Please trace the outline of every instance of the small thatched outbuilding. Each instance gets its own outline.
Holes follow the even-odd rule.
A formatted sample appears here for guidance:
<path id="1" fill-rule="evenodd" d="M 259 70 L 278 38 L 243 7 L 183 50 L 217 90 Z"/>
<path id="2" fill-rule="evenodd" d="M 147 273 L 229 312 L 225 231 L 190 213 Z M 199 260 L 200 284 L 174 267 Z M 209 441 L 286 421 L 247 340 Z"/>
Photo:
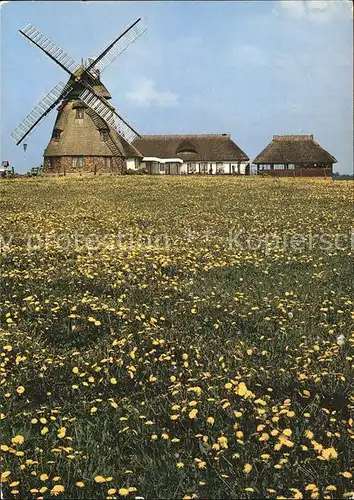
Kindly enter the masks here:
<path id="1" fill-rule="evenodd" d="M 304 176 L 331 177 L 333 164 L 338 162 L 331 154 L 321 147 L 319 143 L 314 139 L 313 135 L 274 135 L 273 139 L 263 151 L 254 159 L 253 163 L 257 165 L 257 173 L 274 176 Z"/>

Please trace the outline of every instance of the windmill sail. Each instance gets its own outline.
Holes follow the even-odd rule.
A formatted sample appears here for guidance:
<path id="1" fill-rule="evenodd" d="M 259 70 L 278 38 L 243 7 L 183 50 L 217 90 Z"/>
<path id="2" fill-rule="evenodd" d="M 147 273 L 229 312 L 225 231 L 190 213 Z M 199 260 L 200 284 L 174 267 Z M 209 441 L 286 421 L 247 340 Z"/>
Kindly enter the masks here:
<path id="1" fill-rule="evenodd" d="M 61 82 L 59 82 L 33 109 L 22 121 L 14 131 L 9 135 L 15 140 L 17 145 L 20 144 L 27 135 L 70 91 L 72 87 Z"/>
<path id="2" fill-rule="evenodd" d="M 79 67 L 79 64 L 74 60 L 62 49 L 58 46 L 41 32 L 33 24 L 29 23 L 23 30 L 19 30 L 21 34 L 25 36 L 28 40 L 38 47 L 60 66 L 72 76 Z"/>
<path id="3" fill-rule="evenodd" d="M 147 30 L 147 27 L 140 18 L 130 25 L 112 42 L 101 52 L 99 56 L 95 58 L 94 62 L 89 65 L 86 71 L 94 70 L 98 70 L 101 72 L 112 62 L 130 45 L 142 34 Z"/>
<path id="4" fill-rule="evenodd" d="M 108 104 L 105 99 L 100 96 L 95 95 L 92 91 L 86 88 L 79 96 L 79 99 L 83 101 L 101 117 L 105 122 L 116 130 L 127 142 L 131 143 L 140 136 L 130 124 L 121 116 L 115 111 L 113 107 Z"/>

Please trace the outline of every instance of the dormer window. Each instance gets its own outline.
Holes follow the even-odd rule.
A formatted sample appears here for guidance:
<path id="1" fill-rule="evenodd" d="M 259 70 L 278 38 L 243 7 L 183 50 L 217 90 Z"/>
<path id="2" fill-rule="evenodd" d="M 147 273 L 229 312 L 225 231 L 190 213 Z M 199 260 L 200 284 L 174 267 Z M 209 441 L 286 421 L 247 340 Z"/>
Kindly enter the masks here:
<path id="1" fill-rule="evenodd" d="M 100 137 L 101 141 L 103 141 L 107 140 L 108 136 L 108 130 L 106 129 L 100 129 Z"/>
<path id="2" fill-rule="evenodd" d="M 83 119 L 84 117 L 84 109 L 80 107 L 77 107 L 76 110 L 76 117 L 74 118 L 79 119 Z"/>
<path id="3" fill-rule="evenodd" d="M 58 142 L 60 139 L 60 138 L 62 131 L 58 129 L 54 129 L 53 133 L 53 137 L 54 141 Z"/>
<path id="4" fill-rule="evenodd" d="M 199 153 L 198 152 L 195 146 L 192 142 L 188 141 L 182 141 L 176 149 L 176 153 L 179 154 L 183 155 L 183 157 L 190 155 L 196 155 Z"/>

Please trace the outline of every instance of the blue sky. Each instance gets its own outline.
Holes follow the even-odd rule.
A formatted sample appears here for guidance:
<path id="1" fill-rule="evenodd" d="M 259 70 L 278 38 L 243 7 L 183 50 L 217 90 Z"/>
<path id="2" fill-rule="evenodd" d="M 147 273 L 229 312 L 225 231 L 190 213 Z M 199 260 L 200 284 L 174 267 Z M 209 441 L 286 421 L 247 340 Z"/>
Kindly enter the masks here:
<path id="1" fill-rule="evenodd" d="M 310 133 L 339 160 L 334 170 L 352 172 L 353 158 L 352 139 L 353 135 L 352 86 L 353 63 L 352 52 L 352 6 L 348 0 L 278 0 L 280 1 L 198 2 L 91 2 L 10 2 L 1 6 L 1 159 L 9 159 L 20 173 L 41 163 L 43 151 L 50 138 L 56 112 L 52 112 L 29 137 L 27 152 L 13 142 L 9 134 L 46 93 L 59 81 L 66 81 L 66 73 L 20 35 L 17 30 L 31 22 L 77 60 L 95 55 L 128 24 L 139 17 L 144 17 L 149 29 L 113 63 L 102 73 L 102 80 L 112 95 L 112 102 L 141 134 L 186 133 L 231 133 L 234 140 L 252 159 L 263 149 L 275 134 Z"/>

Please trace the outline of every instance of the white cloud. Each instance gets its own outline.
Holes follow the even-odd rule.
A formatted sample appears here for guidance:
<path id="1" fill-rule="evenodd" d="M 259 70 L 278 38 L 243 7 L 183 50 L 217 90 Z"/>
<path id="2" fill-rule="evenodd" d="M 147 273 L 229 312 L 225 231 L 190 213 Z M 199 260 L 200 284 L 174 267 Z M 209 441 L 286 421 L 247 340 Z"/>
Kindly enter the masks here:
<path id="1" fill-rule="evenodd" d="M 126 93 L 126 97 L 137 105 L 146 107 L 153 106 L 165 107 L 169 107 L 177 105 L 178 101 L 178 94 L 167 91 L 158 91 L 155 87 L 155 83 L 152 79 L 142 78 L 137 83 L 132 91 Z"/>
<path id="2" fill-rule="evenodd" d="M 297 18 L 301 18 L 305 16 L 305 6 L 303 0 L 280 0 L 280 4 L 284 10 L 285 9 L 288 14 L 292 17 Z"/>
<path id="3" fill-rule="evenodd" d="M 351 0 L 280 0 L 280 3 L 282 10 L 295 19 L 307 19 L 317 21 L 326 21 L 336 14 L 342 11 L 353 7 Z"/>

